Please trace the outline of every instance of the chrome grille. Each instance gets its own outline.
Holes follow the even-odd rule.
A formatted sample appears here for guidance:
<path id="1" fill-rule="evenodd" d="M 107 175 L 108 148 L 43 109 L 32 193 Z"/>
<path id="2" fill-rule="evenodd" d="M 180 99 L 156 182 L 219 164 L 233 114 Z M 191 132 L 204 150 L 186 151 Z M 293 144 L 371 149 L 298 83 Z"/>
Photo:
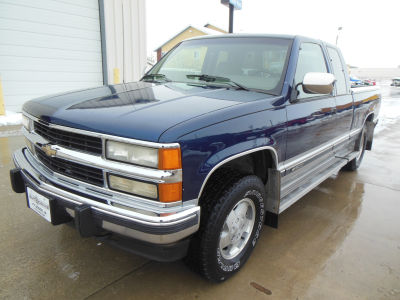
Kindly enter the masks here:
<path id="1" fill-rule="evenodd" d="M 47 156 L 40 148 L 36 147 L 36 154 L 39 160 L 47 167 L 57 173 L 86 182 L 92 184 L 99 186 L 104 186 L 103 171 L 99 169 L 79 164 L 69 161 L 64 160 L 59 158 Z"/>
<path id="2" fill-rule="evenodd" d="M 35 121 L 34 124 L 34 131 L 41 136 L 47 140 L 52 144 L 63 146 L 70 149 L 79 150 L 95 154 L 102 154 L 102 142 L 101 138 L 94 137 L 54 128 L 39 122 Z"/>

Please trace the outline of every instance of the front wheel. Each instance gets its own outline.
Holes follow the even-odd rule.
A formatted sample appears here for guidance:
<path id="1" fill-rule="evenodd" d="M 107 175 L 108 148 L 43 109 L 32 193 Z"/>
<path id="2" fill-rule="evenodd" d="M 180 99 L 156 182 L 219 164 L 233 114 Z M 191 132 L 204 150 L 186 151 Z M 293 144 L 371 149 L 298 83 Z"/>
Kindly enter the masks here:
<path id="1" fill-rule="evenodd" d="M 211 205 L 202 206 L 202 219 L 199 231 L 192 242 L 187 261 L 192 268 L 194 268 L 211 281 L 220 282 L 226 280 L 234 274 L 245 264 L 256 244 L 263 226 L 265 214 L 265 190 L 264 185 L 258 177 L 252 175 L 241 178 L 225 189 L 221 196 L 217 199 L 203 199 L 203 201 L 214 201 Z"/>

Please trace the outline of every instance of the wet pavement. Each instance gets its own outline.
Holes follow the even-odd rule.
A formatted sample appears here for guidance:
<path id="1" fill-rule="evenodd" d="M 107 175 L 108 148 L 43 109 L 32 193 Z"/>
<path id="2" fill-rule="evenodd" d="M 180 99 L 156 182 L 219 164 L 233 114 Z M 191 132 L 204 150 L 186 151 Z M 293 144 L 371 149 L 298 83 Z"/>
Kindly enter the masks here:
<path id="1" fill-rule="evenodd" d="M 156 263 L 100 243 L 92 238 L 82 239 L 73 228 L 65 225 L 52 226 L 26 207 L 25 194 L 14 194 L 9 186 L 8 171 L 13 167 L 10 158 L 12 151 L 25 144 L 22 136 L 0 137 L 0 299 L 210 299 L 400 299 L 400 155 L 400 117 L 382 126 L 374 138 L 373 152 L 366 152 L 362 165 L 357 172 L 340 172 L 338 176 L 330 178 L 295 204 L 281 215 L 279 230 L 265 227 L 258 245 L 244 268 L 234 277 L 222 284 L 211 284 L 187 269 L 182 262 L 168 263 Z M 387 90 L 388 101 L 400 101 L 400 89 Z"/>

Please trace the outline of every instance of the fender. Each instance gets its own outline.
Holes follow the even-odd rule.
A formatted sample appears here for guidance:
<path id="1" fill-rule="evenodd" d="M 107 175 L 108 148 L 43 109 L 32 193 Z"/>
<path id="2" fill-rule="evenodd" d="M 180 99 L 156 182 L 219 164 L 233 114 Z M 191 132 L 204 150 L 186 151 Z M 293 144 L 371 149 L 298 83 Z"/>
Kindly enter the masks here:
<path id="1" fill-rule="evenodd" d="M 286 132 L 286 111 L 284 107 L 277 107 L 272 109 L 257 111 L 204 127 L 180 137 L 177 142 L 181 145 L 183 169 L 183 202 L 194 199 L 199 200 L 206 185 L 211 175 L 220 167 L 231 160 L 254 152 L 266 150 L 271 151 L 272 163 L 276 169 L 280 160 L 284 159 L 284 151 Z M 259 104 L 256 100 L 253 104 L 255 109 L 259 107 Z"/>

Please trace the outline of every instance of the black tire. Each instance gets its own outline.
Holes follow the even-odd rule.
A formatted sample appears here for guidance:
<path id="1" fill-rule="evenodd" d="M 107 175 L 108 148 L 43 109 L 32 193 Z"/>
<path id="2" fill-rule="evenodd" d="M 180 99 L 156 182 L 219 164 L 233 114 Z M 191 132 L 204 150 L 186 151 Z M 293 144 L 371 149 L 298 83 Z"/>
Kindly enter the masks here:
<path id="1" fill-rule="evenodd" d="M 344 169 L 349 171 L 353 171 L 357 170 L 360 166 L 364 156 L 367 142 L 366 129 L 366 127 L 364 127 L 361 132 L 360 136 L 359 137 L 356 141 L 355 150 L 359 152 L 358 156 L 345 165 Z"/>
<path id="2" fill-rule="evenodd" d="M 221 194 L 217 199 L 213 199 L 212 193 L 206 198 L 202 198 L 202 205 L 200 229 L 193 239 L 192 239 L 188 255 L 185 261 L 192 269 L 198 272 L 211 281 L 216 282 L 224 281 L 236 273 L 246 262 L 254 248 L 260 236 L 260 233 L 263 227 L 265 215 L 265 205 L 266 197 L 264 184 L 257 176 L 249 175 L 235 180 L 225 187 Z M 248 213 L 254 217 L 254 222 L 252 227 L 248 226 L 248 232 L 236 239 L 241 245 L 236 255 L 230 259 L 225 259 L 220 249 L 220 237 L 227 217 L 233 210 L 244 203 L 249 207 L 243 220 L 247 221 Z M 249 225 L 253 221 L 248 221 Z"/>

